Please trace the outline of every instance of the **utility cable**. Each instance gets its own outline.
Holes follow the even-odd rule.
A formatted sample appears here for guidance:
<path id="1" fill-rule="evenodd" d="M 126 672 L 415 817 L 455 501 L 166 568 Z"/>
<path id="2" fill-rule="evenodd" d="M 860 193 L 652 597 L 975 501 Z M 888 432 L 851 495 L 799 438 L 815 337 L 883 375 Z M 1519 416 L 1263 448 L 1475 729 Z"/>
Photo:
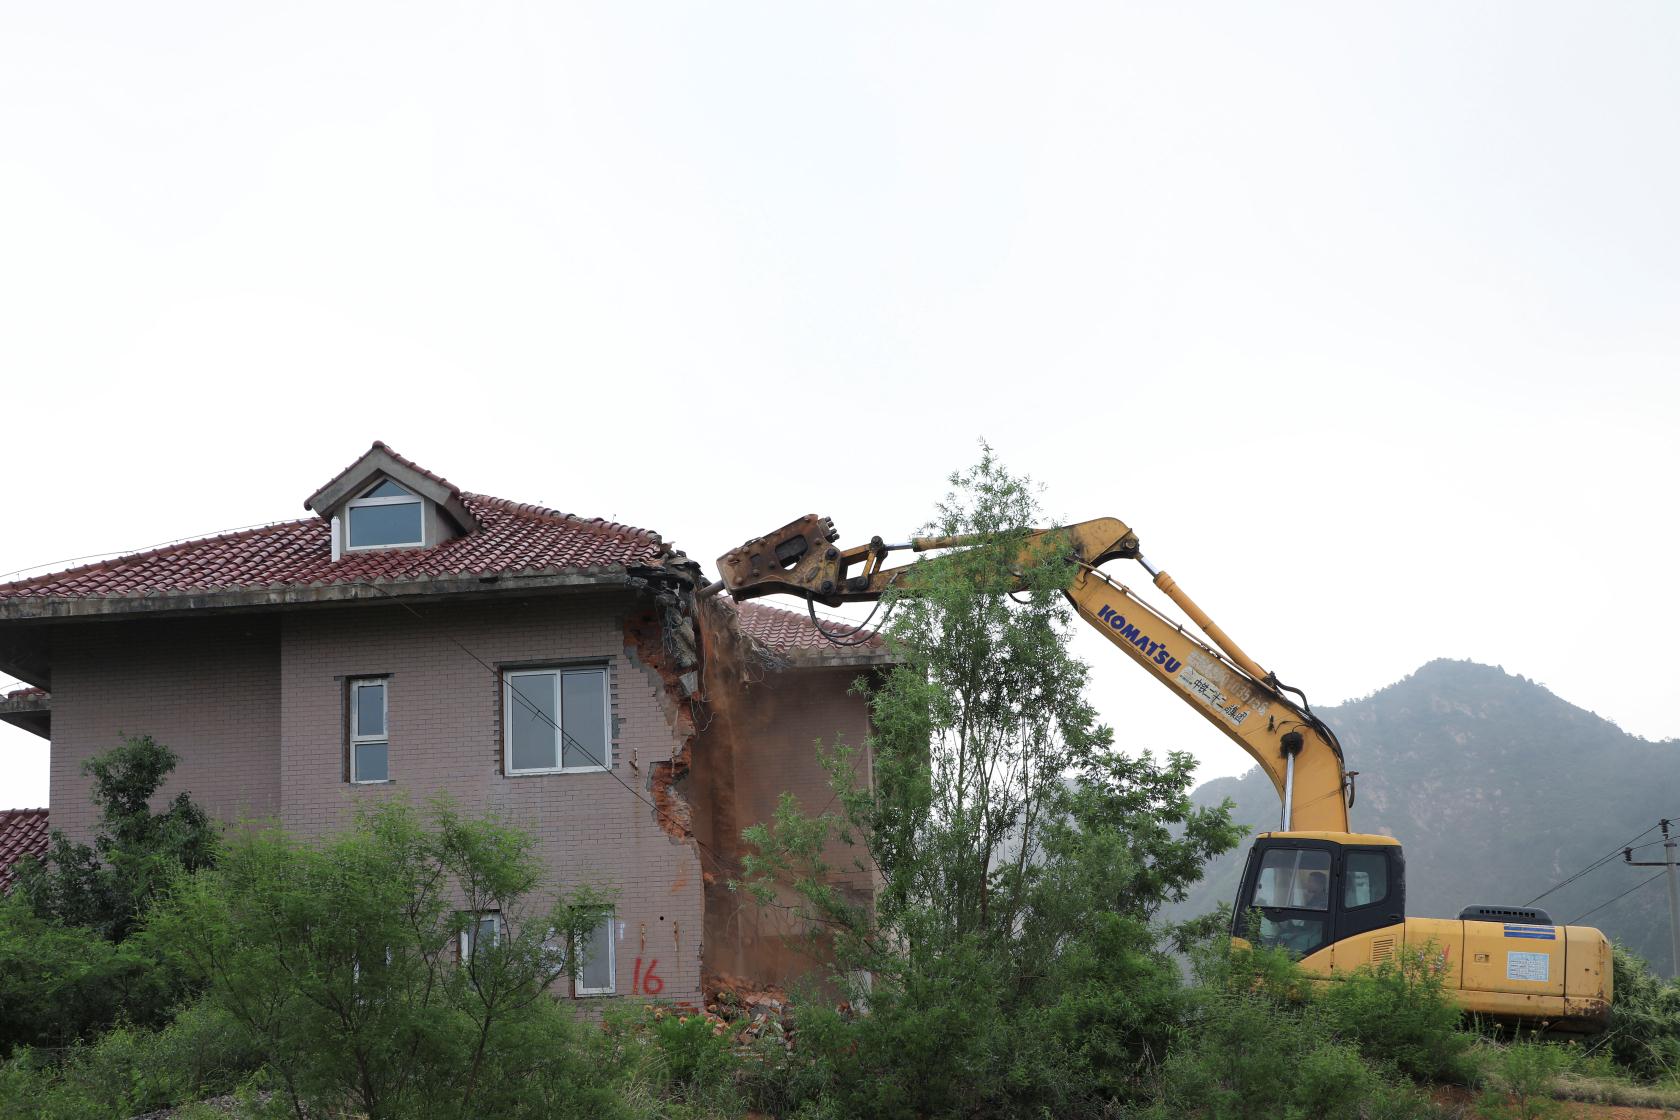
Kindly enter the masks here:
<path id="1" fill-rule="evenodd" d="M 587 751 L 584 746 L 568 733 L 545 712 L 533 704 L 514 686 L 509 684 L 508 689 L 529 711 L 551 727 L 566 740 Z M 737 861 L 729 860 L 690 831 L 688 838 L 699 848 L 711 856 L 716 866 L 726 871 L 733 870 L 736 875 L 744 875 L 744 870 Z M 658 805 L 628 783 L 611 766 L 605 766 L 603 760 L 595 759 L 603 766 L 603 770 L 635 798 L 652 810 L 657 818 L 663 814 Z M 501 683 L 501 674 L 496 668 L 454 637 L 445 632 L 444 638 L 482 667 L 497 681 Z M 369 587 L 406 610 L 422 623 L 428 621 L 413 606 L 393 596 L 376 584 L 364 583 L 358 585 Z"/>
<path id="2" fill-rule="evenodd" d="M 1594 907 L 1565 924 L 1570 925 L 1575 925 L 1591 915 L 1662 877 L 1666 874 L 1666 869 L 1642 881 L 1631 888 Z"/>
<path id="3" fill-rule="evenodd" d="M 1633 843 L 1661 826 L 1656 823 L 1632 837 L 1627 842 L 1618 845 L 1606 855 L 1550 887 L 1522 905 L 1530 906 L 1565 886 L 1604 866 L 1612 861 Z"/>
<path id="4" fill-rule="evenodd" d="M 174 545 L 215 538 L 254 529 L 292 524 L 296 519 L 257 523 L 176 538 L 148 546 L 90 554 L 27 566 L 8 572 L 0 573 L 0 580 L 38 569 L 51 569 L 38 576 L 25 577 L 31 579 L 60 574 L 59 566 L 75 564 L 81 561 L 95 561 L 105 559 L 117 559 L 151 552 Z"/>

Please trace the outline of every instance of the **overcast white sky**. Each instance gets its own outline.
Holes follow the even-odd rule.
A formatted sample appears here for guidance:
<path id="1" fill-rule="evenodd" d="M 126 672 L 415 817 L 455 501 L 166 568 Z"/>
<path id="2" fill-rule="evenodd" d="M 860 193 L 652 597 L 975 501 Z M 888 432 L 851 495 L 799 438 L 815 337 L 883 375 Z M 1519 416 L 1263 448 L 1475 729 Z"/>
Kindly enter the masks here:
<path id="1" fill-rule="evenodd" d="M 1502 664 L 1648 738 L 1680 735 L 1675 668 L 1680 312 L 1680 7 L 1670 3 L 847 5 L 20 4 L 0 8 L 0 467 L 6 480 L 0 571 L 300 515 L 307 495 L 378 438 L 468 489 L 654 527 L 701 561 L 806 511 L 832 514 L 848 542 L 914 529 L 984 436 L 1011 467 L 1041 480 L 1052 516 L 1117 516 L 1249 652 L 1322 705 L 1369 693 L 1441 655 Z M 1092 635 L 1095 699 L 1128 745 L 1194 750 L 1207 776 L 1246 770 L 1246 756 Z M 0 806 L 46 803 L 46 744 L 0 726 Z"/>

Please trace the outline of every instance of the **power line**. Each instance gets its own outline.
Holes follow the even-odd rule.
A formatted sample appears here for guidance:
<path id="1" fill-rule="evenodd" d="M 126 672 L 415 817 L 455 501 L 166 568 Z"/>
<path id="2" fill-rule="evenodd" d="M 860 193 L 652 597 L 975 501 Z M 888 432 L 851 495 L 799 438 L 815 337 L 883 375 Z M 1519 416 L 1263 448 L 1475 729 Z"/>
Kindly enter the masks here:
<path id="1" fill-rule="evenodd" d="M 1567 925 L 1576 925 L 1585 918 L 1664 876 L 1667 871 L 1659 871 L 1654 875 L 1580 915 L 1570 921 Z"/>
<path id="2" fill-rule="evenodd" d="M 1608 854 L 1550 887 L 1523 905 L 1530 906 L 1565 886 L 1611 862 L 1633 843 L 1652 831 L 1657 829 L 1660 825 L 1651 825 L 1625 842 L 1616 846 Z"/>
<path id="3" fill-rule="evenodd" d="M 551 727 L 560 735 L 581 749 L 588 750 L 549 716 L 524 696 L 517 687 L 509 683 L 507 688 L 529 711 Z M 593 760 L 603 765 L 603 770 L 635 798 L 652 810 L 657 818 L 663 814 L 657 804 L 644 796 L 601 759 Z M 447 632 L 442 636 L 486 670 L 495 680 L 501 681 L 501 672 Z M 697 847 L 709 854 L 719 868 L 729 870 L 732 863 L 690 831 L 689 837 Z M 412 605 L 394 597 L 377 584 L 365 583 L 360 585 L 370 587 L 423 622 L 428 621 Z M 744 870 L 735 862 L 732 867 L 737 875 Z"/>
<path id="4" fill-rule="evenodd" d="M 257 523 L 185 536 L 136 548 L 123 549 L 61 559 L 23 567 L 12 571 L 0 573 L 1 580 L 39 569 L 58 569 L 60 565 L 70 565 L 85 561 L 119 558 L 149 552 L 174 545 L 223 536 L 252 529 L 291 524 L 292 520 L 283 520 Z M 56 571 L 44 571 L 42 576 L 56 574 Z"/>

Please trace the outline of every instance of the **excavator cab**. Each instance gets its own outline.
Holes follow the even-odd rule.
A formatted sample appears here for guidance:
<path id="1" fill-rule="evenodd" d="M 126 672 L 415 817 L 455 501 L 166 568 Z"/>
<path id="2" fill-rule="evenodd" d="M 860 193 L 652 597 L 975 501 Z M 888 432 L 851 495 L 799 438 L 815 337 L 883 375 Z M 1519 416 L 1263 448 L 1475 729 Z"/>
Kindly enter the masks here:
<path id="1" fill-rule="evenodd" d="M 1262 833 L 1250 850 L 1233 910 L 1232 936 L 1255 944 L 1285 949 L 1311 966 L 1319 963 L 1328 971 L 1329 958 L 1322 955 L 1338 944 L 1403 923 L 1405 911 L 1404 859 L 1400 845 L 1390 837 L 1373 835 L 1294 832 Z"/>

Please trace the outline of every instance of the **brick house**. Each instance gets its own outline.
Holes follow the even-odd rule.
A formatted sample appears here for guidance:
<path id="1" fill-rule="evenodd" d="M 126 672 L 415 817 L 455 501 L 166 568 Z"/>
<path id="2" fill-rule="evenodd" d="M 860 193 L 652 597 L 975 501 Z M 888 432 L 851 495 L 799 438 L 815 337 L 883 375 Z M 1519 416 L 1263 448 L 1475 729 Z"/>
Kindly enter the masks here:
<path id="1" fill-rule="evenodd" d="M 701 568 L 650 531 L 470 493 L 377 443 L 304 502 L 312 516 L 0 585 L 0 669 L 34 686 L 0 700 L 0 718 L 51 740 L 51 825 L 84 840 L 96 821 L 81 763 L 129 734 L 150 733 L 182 757 L 162 797 L 184 789 L 222 821 L 271 820 L 302 837 L 342 828 L 357 805 L 395 796 L 418 804 L 443 793 L 471 812 L 492 811 L 533 832 L 557 882 L 592 882 L 617 891 L 615 915 L 596 935 L 605 948 L 571 995 L 644 994 L 698 1002 L 704 976 L 784 985 L 809 965 L 784 951 L 778 929 L 725 888 L 738 866 L 740 828 L 768 816 L 783 789 L 821 811 L 830 794 L 812 742 L 864 742 L 868 713 L 850 684 L 889 659 L 879 642 L 837 649 L 802 614 L 696 598 Z M 867 898 L 867 876 L 841 875 L 845 887 Z"/>

